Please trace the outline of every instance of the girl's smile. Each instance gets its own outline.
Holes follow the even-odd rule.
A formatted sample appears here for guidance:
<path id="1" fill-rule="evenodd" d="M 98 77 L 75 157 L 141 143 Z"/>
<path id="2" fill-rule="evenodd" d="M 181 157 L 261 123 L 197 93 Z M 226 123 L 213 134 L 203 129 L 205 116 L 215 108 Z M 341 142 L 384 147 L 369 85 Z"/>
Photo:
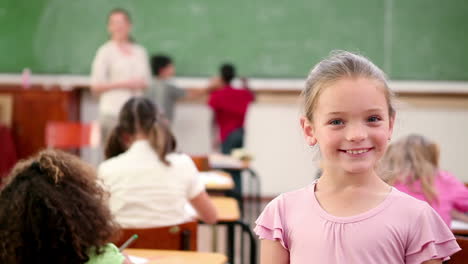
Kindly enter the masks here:
<path id="1" fill-rule="evenodd" d="M 364 156 L 374 149 L 374 147 L 370 147 L 368 148 L 362 148 L 344 149 L 339 149 L 337 150 L 352 157 L 362 157 Z"/>
<path id="2" fill-rule="evenodd" d="M 377 162 L 383 155 L 392 132 L 393 118 L 388 111 L 388 107 L 381 83 L 373 79 L 365 78 L 343 78 L 329 85 L 321 94 L 313 115 L 313 121 L 304 126 L 304 132 L 310 144 L 318 143 L 325 167 L 333 167 L 343 172 L 350 173 L 367 173 L 374 169 Z M 360 98 L 357 104 L 356 98 Z"/>

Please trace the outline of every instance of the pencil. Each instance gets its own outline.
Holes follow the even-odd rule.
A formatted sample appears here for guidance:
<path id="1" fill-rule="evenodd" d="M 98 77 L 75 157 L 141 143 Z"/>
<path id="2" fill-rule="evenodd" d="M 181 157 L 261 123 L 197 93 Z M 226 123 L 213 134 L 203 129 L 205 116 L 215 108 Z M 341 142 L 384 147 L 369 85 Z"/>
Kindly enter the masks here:
<path id="1" fill-rule="evenodd" d="M 124 243 L 119 247 L 119 251 L 122 252 L 124 250 L 139 237 L 137 236 L 139 235 L 135 234 L 133 235 Z"/>

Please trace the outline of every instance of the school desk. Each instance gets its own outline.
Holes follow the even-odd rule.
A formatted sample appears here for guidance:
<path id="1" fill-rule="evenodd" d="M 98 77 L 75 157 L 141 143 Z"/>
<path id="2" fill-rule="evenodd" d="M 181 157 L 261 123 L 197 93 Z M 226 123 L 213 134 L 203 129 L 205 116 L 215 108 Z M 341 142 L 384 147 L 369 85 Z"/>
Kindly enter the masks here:
<path id="1" fill-rule="evenodd" d="M 139 263 L 152 264 L 225 264 L 227 260 L 226 256 L 219 253 L 211 253 L 191 251 L 184 251 L 162 250 L 136 249 L 127 249 L 123 252 L 128 255 L 146 259 L 149 261 L 147 262 L 139 262 L 139 260 L 135 261 L 135 264 Z"/>
<path id="2" fill-rule="evenodd" d="M 213 196 L 215 197 L 211 197 L 211 199 L 217 211 L 219 221 L 227 222 L 230 221 L 236 221 L 240 220 L 240 213 L 238 205 L 235 199 L 233 198 L 227 197 L 223 197 Z"/>
<path id="3" fill-rule="evenodd" d="M 234 169 L 241 170 L 249 168 L 250 164 L 249 162 L 240 160 L 232 157 L 231 156 L 218 153 L 213 153 L 208 156 L 209 166 L 214 169 Z"/>
<path id="4" fill-rule="evenodd" d="M 209 191 L 225 191 L 232 190 L 234 187 L 234 182 L 230 174 L 227 173 L 222 171 L 217 170 L 213 170 L 211 171 L 207 171 L 199 172 L 199 174 L 202 180 L 205 184 L 206 189 Z"/>
<path id="5" fill-rule="evenodd" d="M 238 184 L 242 187 L 242 180 L 241 173 L 249 178 L 247 184 L 249 191 L 249 195 L 253 195 L 254 206 L 251 205 L 248 217 L 251 221 L 255 220 L 260 213 L 260 207 L 261 199 L 260 195 L 261 185 L 260 179 L 255 171 L 251 167 L 249 161 L 242 161 L 231 156 L 217 153 L 213 153 L 208 156 L 209 163 L 209 167 L 215 169 L 219 169 L 224 171 L 235 177 L 237 177 L 234 184 Z M 230 195 L 237 199 L 240 207 L 242 216 L 246 216 L 246 212 L 244 212 L 243 193 L 236 193 L 235 191 L 230 193 Z"/>
<path id="6" fill-rule="evenodd" d="M 468 223 L 460 222 L 462 221 L 452 220 L 451 227 L 452 232 L 456 235 L 463 236 L 468 236 Z"/>

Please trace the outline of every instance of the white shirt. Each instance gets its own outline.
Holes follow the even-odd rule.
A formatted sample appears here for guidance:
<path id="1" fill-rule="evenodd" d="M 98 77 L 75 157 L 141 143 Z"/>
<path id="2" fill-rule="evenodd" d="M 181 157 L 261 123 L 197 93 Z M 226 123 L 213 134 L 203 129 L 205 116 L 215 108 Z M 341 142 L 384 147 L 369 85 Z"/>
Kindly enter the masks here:
<path id="1" fill-rule="evenodd" d="M 184 154 L 170 153 L 167 158 L 171 165 L 167 166 L 161 162 L 147 140 L 138 140 L 126 152 L 103 162 L 98 169 L 98 175 L 105 187 L 110 192 L 109 204 L 116 221 L 124 228 L 143 228 L 165 226 L 186 222 L 191 216 L 184 207 L 192 199 L 204 191 L 205 187 L 191 158 Z"/>
<path id="2" fill-rule="evenodd" d="M 108 41 L 99 48 L 92 64 L 91 77 L 91 84 L 129 80 L 130 79 L 141 78 L 150 82 L 151 78 L 148 55 L 145 49 L 141 46 L 137 44 L 131 44 L 131 54 L 124 54 L 114 41 Z M 126 101 L 133 96 L 143 95 L 141 91 L 137 91 L 122 86 L 121 88 L 115 89 L 102 93 L 100 97 L 99 110 L 100 114 L 104 115 L 117 116 L 121 108 Z"/>

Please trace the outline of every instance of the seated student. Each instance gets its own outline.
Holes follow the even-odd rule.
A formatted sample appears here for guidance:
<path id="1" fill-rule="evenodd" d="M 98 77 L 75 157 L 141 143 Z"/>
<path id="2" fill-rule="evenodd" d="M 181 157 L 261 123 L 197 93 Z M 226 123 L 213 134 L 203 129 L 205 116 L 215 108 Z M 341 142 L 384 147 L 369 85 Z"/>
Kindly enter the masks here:
<path id="1" fill-rule="evenodd" d="M 0 193 L 0 263 L 17 264 L 46 263 L 90 264 L 129 263 L 114 245 L 108 242 L 114 234 L 117 226 L 113 221 L 109 210 L 104 203 L 104 191 L 96 181 L 95 171 L 72 155 L 57 151 L 48 150 L 39 153 L 36 157 L 18 163 L 8 178 L 8 183 Z"/>
<path id="2" fill-rule="evenodd" d="M 111 210 L 117 221 L 123 228 L 144 228 L 166 226 L 182 223 L 191 220 L 192 216 L 187 213 L 185 207 L 188 202 L 193 206 L 200 219 L 206 223 L 213 224 L 217 221 L 216 210 L 205 190 L 204 184 L 198 176 L 198 172 L 190 157 L 184 154 L 175 153 L 176 142 L 167 125 L 167 121 L 157 112 L 157 108 L 149 99 L 141 97 L 135 97 L 126 102 L 120 112 L 118 124 L 112 132 L 105 150 L 106 161 L 100 164 L 98 171 L 99 176 L 110 193 L 109 203 Z"/>
<path id="3" fill-rule="evenodd" d="M 175 74 L 175 66 L 171 58 L 165 55 L 160 54 L 152 57 L 151 60 L 151 67 L 153 76 L 154 76 L 152 84 L 147 91 L 145 95 L 152 100 L 157 105 L 161 107 L 163 112 L 168 119 L 172 122 L 174 118 L 174 108 L 176 101 L 184 97 L 192 98 L 206 93 L 208 89 L 184 89 L 177 86 L 171 81 Z"/>
<path id="4" fill-rule="evenodd" d="M 221 149 L 223 154 L 230 154 L 233 149 L 243 147 L 244 137 L 244 122 L 248 106 L 254 99 L 254 94 L 249 90 L 245 79 L 243 79 L 243 89 L 234 89 L 231 83 L 236 76 L 236 71 L 233 65 L 229 64 L 223 64 L 220 69 L 220 78 L 212 81 L 211 87 L 221 87 L 211 92 L 208 102 L 209 106 L 213 109 L 215 120 L 220 132 L 221 144 Z"/>
<path id="5" fill-rule="evenodd" d="M 432 142 L 420 135 L 413 134 L 403 138 L 391 145 L 388 149 L 384 157 L 382 164 L 384 173 L 388 174 L 387 182 L 393 185 L 397 189 L 423 201 L 427 201 L 442 218 L 449 227 L 452 219 L 453 210 L 463 212 L 468 212 L 468 188 L 454 176 L 450 173 L 439 169 L 439 149 L 436 143 Z"/>

